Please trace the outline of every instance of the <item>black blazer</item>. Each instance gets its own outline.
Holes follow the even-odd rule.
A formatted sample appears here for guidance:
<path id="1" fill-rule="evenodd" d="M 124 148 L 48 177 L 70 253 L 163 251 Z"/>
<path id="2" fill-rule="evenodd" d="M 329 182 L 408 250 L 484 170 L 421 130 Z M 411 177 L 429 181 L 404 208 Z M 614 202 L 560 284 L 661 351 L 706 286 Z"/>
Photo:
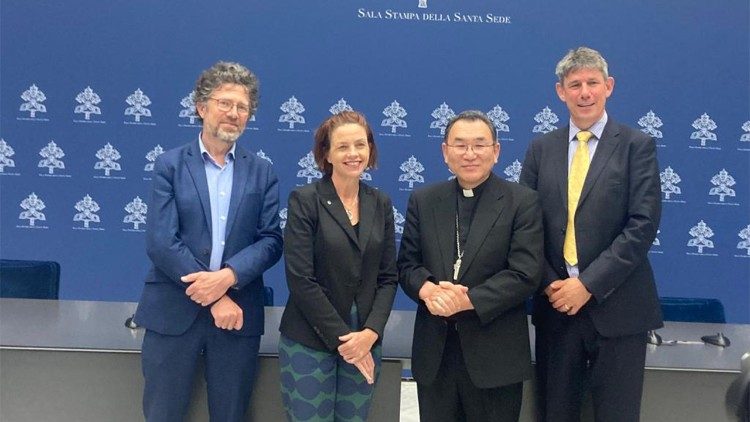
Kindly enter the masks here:
<path id="1" fill-rule="evenodd" d="M 360 211 L 359 236 L 355 233 L 329 175 L 320 180 L 294 190 L 289 197 L 284 251 L 287 281 L 290 296 L 281 320 L 280 329 L 282 334 L 295 341 L 314 349 L 334 351 L 341 343 L 338 338 L 352 331 L 349 324 L 351 307 L 356 297 L 360 326 L 377 332 L 381 341 L 397 288 L 397 277 L 395 261 L 395 238 L 392 202 L 385 194 L 360 182 L 359 197 Z"/>
<path id="2" fill-rule="evenodd" d="M 587 174 L 575 216 L 580 279 L 594 297 L 583 309 L 591 316 L 595 327 L 600 334 L 607 337 L 635 334 L 662 326 L 662 317 L 652 270 L 646 255 L 656 235 L 661 213 L 660 182 L 655 145 L 652 139 L 643 133 L 608 119 Z M 568 140 L 569 127 L 566 126 L 534 140 L 527 151 L 520 179 L 521 183 L 538 191 L 544 215 L 545 247 L 545 275 L 539 293 L 551 282 L 568 277 L 563 256 L 563 246 L 567 220 Z M 540 295 L 535 300 L 534 322 L 558 314 L 551 306 L 546 298 Z"/>
<path id="3" fill-rule="evenodd" d="M 476 310 L 458 314 L 456 324 L 467 370 L 473 383 L 480 388 L 491 388 L 519 382 L 531 378 L 532 372 L 525 301 L 537 288 L 540 280 L 543 257 L 541 213 L 536 193 L 525 187 L 503 180 L 492 174 L 486 185 L 478 202 L 467 242 L 458 282 L 469 287 L 469 296 Z M 432 315 L 417 295 L 425 280 L 437 281 L 452 280 L 455 249 L 456 182 L 450 181 L 431 186 L 414 192 L 409 199 L 406 222 L 398 259 L 400 284 L 407 295 L 418 304 L 412 351 L 412 372 L 418 382 L 428 384 L 433 382 L 440 366 L 448 325 L 444 318 Z"/>

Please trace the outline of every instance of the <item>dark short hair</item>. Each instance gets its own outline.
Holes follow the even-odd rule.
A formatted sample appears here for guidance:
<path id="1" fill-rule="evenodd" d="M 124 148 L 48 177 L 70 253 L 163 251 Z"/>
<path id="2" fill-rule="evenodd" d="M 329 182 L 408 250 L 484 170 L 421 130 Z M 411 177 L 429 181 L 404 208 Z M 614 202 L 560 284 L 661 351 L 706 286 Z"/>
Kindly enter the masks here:
<path id="1" fill-rule="evenodd" d="M 363 114 L 355 111 L 343 111 L 329 117 L 323 121 L 316 131 L 314 137 L 313 154 L 317 165 L 326 175 L 330 175 L 333 171 L 333 167 L 326 159 L 331 146 L 331 134 L 337 128 L 345 124 L 356 124 L 364 128 L 367 135 L 367 140 L 370 150 L 369 159 L 367 165 L 368 168 L 376 168 L 377 164 L 377 149 L 372 131 Z"/>
<path id="2" fill-rule="evenodd" d="M 248 93 L 250 112 L 250 116 L 254 115 L 258 105 L 258 93 L 259 83 L 257 77 L 247 68 L 239 63 L 219 61 L 210 68 L 202 72 L 196 81 L 195 92 L 195 103 L 205 103 L 209 98 L 213 91 L 222 85 L 227 83 L 241 85 L 245 87 Z"/>
<path id="3" fill-rule="evenodd" d="M 475 121 L 479 120 L 485 123 L 488 127 L 492 135 L 492 139 L 495 144 L 498 140 L 497 139 L 497 133 L 494 125 L 490 119 L 486 115 L 486 114 L 478 110 L 466 110 L 451 118 L 446 127 L 445 130 L 443 142 L 447 142 L 450 130 L 455 123 L 460 120 Z"/>

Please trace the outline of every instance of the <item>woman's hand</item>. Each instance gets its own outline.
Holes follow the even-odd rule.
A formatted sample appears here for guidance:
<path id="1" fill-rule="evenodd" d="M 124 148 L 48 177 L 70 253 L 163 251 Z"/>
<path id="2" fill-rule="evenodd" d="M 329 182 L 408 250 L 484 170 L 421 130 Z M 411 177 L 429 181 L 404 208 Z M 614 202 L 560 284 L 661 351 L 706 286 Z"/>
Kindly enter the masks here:
<path id="1" fill-rule="evenodd" d="M 374 375 L 375 367 L 374 360 L 370 351 L 365 356 L 365 357 L 354 363 L 354 365 L 360 372 L 365 378 L 368 384 L 374 384 Z"/>
<path id="2" fill-rule="evenodd" d="M 373 345 L 378 340 L 378 334 L 371 329 L 365 328 L 364 330 L 352 332 L 343 336 L 339 336 L 339 340 L 343 343 L 338 347 L 338 351 L 342 357 L 347 363 L 354 364 L 364 358 L 370 353 Z"/>

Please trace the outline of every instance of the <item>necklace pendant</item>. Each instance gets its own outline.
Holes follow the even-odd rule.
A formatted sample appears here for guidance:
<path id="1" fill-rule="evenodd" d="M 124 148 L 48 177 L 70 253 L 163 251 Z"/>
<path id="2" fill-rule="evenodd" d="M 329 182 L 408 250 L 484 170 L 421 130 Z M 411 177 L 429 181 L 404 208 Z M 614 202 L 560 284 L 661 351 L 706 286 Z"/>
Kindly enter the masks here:
<path id="1" fill-rule="evenodd" d="M 462 263 L 461 258 L 458 258 L 455 262 L 453 266 L 453 281 L 457 281 L 460 270 L 461 264 Z"/>

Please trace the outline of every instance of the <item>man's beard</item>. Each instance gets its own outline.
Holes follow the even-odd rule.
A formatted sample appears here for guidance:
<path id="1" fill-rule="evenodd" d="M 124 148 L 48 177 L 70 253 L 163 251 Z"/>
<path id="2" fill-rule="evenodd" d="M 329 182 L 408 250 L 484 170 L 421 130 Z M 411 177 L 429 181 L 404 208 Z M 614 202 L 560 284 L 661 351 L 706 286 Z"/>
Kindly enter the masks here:
<path id="1" fill-rule="evenodd" d="M 233 143 L 239 138 L 242 133 L 242 131 L 233 132 L 227 132 L 220 129 L 218 129 L 216 134 L 218 139 L 219 139 L 227 143 Z"/>
<path id="2" fill-rule="evenodd" d="M 228 132 L 221 129 L 217 126 L 218 127 L 210 128 L 213 136 L 214 137 L 224 142 L 231 144 L 235 142 L 239 138 L 243 131 L 241 130 L 234 132 Z"/>

